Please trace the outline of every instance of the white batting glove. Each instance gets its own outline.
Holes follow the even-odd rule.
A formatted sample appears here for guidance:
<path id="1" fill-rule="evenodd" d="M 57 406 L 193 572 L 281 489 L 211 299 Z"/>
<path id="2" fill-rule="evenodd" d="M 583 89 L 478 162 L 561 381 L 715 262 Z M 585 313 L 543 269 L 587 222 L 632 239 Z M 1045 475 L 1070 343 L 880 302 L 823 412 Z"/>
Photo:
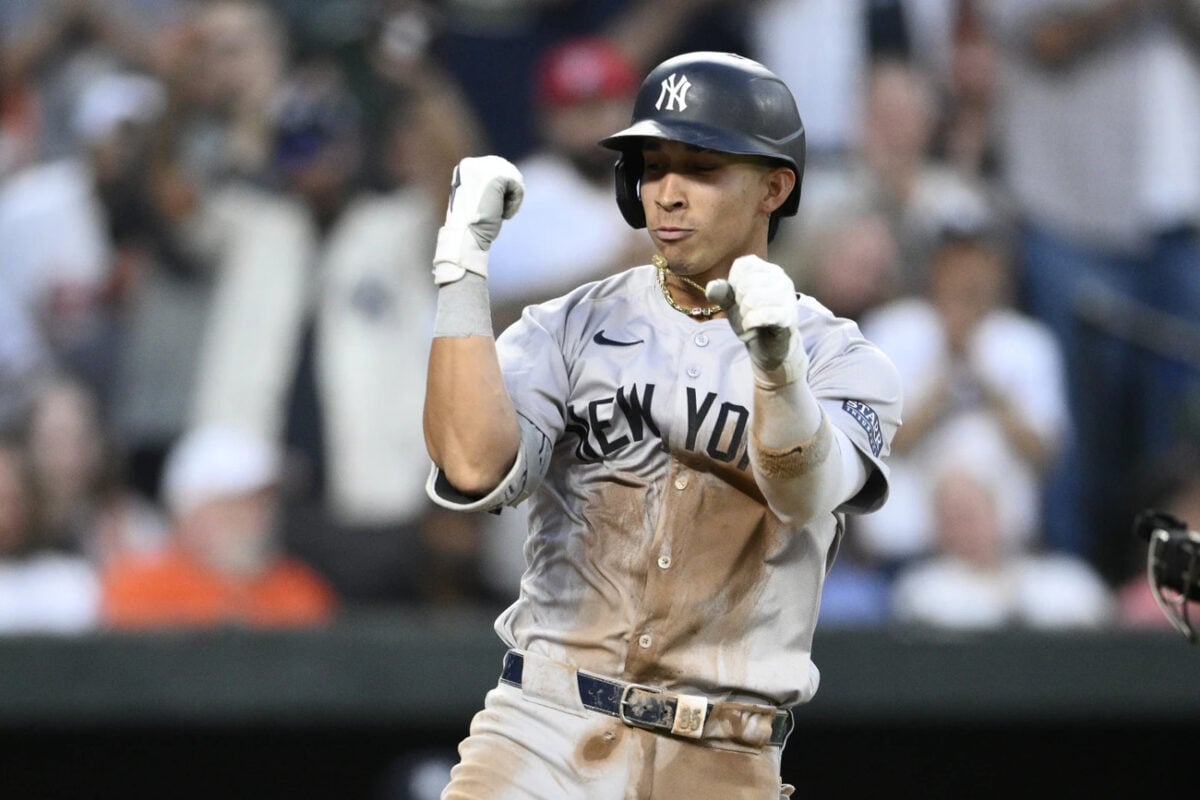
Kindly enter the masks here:
<path id="1" fill-rule="evenodd" d="M 735 258 L 727 280 L 713 280 L 706 286 L 708 300 L 721 306 L 737 336 L 745 343 L 755 370 L 756 381 L 765 388 L 783 386 L 807 375 L 808 357 L 796 329 L 797 321 L 796 291 L 793 282 L 782 268 L 753 255 Z"/>
<path id="2" fill-rule="evenodd" d="M 468 271 L 487 278 L 488 249 L 499 233 L 502 220 L 512 218 L 520 207 L 524 194 L 523 176 L 512 163 L 503 158 L 494 156 L 463 158 L 455 168 L 451 184 L 451 193 L 444 226 L 439 230 L 433 263 L 434 281 L 439 286 L 460 280 Z"/>

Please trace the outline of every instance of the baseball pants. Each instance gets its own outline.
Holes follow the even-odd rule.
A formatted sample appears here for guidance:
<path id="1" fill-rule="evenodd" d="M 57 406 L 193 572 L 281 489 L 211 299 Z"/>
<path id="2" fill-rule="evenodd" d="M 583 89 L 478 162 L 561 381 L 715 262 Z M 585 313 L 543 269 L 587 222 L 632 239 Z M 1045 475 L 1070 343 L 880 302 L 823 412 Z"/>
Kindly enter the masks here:
<path id="1" fill-rule="evenodd" d="M 618 719 L 589 709 L 557 708 L 526 696 L 522 689 L 502 683 L 488 693 L 484 709 L 474 717 L 468 737 L 459 746 L 460 762 L 454 767 L 442 800 L 676 800 L 778 800 L 791 795 L 791 787 L 780 785 L 781 747 L 752 748 L 728 742 L 692 741 L 626 725 Z"/>

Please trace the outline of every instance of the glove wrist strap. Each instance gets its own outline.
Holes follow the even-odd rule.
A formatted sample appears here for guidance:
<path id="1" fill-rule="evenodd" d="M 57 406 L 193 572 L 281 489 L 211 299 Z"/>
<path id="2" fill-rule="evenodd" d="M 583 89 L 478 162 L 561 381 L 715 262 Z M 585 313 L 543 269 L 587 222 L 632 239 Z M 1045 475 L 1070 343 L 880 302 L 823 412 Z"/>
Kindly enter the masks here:
<path id="1" fill-rule="evenodd" d="M 752 369 L 756 387 L 768 391 L 784 387 L 806 377 L 809 363 L 809 359 L 803 347 L 799 345 L 799 334 L 793 330 L 789 346 L 789 352 L 780 365 L 772 369 L 766 369 L 752 360 Z"/>
<path id="2" fill-rule="evenodd" d="M 439 229 L 433 262 L 434 283 L 440 286 L 460 280 L 468 272 L 487 278 L 488 253 L 480 248 L 469 227 L 450 226 L 446 225 Z"/>

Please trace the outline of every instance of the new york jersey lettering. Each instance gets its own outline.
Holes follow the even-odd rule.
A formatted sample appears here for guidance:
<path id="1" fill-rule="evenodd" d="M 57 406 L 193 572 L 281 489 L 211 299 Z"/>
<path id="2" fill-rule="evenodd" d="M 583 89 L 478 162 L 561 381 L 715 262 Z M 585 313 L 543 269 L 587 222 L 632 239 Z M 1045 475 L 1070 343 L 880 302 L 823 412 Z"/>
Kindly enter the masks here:
<path id="1" fill-rule="evenodd" d="M 602 461 L 628 447 L 644 441 L 649 434 L 661 444 L 663 437 L 653 412 L 655 384 L 640 386 L 620 387 L 614 396 L 599 397 L 578 405 L 568 405 L 566 431 L 579 439 L 575 448 L 575 457 L 584 462 Z M 703 452 L 716 461 L 736 464 L 738 469 L 745 470 L 749 463 L 746 438 L 750 412 L 746 407 L 719 399 L 715 393 L 708 392 L 701 398 L 693 386 L 686 389 L 687 405 L 687 425 L 683 449 L 694 452 Z M 705 426 L 711 422 L 711 427 L 703 437 Z"/>

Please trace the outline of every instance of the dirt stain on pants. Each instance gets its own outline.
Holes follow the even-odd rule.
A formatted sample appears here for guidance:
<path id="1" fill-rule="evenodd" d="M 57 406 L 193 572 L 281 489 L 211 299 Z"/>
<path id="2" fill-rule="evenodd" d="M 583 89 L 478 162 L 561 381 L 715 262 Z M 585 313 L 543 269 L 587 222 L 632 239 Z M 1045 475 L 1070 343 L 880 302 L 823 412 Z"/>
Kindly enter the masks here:
<path id="1" fill-rule="evenodd" d="M 701 800 L 779 800 L 781 794 L 779 747 L 755 748 L 687 740 L 624 725 L 618 720 L 590 710 L 583 716 L 528 701 L 517 688 L 502 685 L 489 692 L 484 708 L 472 722 L 470 734 L 459 746 L 460 761 L 454 768 L 442 800 Z"/>

